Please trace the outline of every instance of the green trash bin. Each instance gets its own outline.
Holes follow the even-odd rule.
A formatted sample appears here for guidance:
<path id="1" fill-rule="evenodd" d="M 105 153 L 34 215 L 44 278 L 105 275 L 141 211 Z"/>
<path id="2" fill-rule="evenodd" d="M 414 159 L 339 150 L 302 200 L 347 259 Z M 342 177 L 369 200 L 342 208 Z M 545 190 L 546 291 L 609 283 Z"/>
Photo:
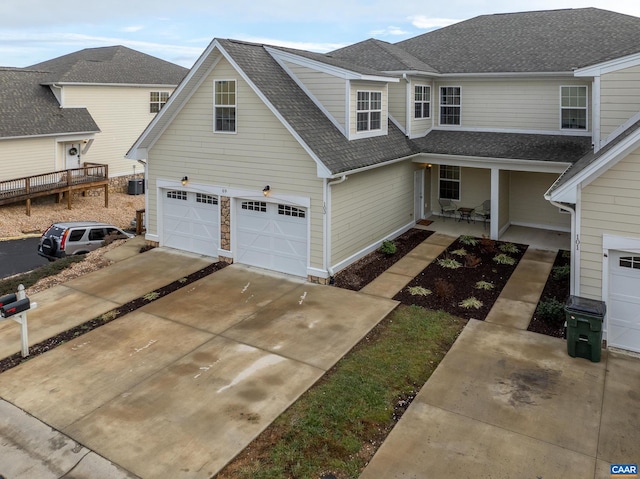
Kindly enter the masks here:
<path id="1" fill-rule="evenodd" d="M 574 296 L 570 296 L 565 305 L 565 311 L 567 326 L 567 346 L 568 354 L 572 357 L 579 357 L 589 359 L 593 362 L 599 362 L 601 357 L 602 339 L 602 325 L 606 310 L 605 302 Z"/>

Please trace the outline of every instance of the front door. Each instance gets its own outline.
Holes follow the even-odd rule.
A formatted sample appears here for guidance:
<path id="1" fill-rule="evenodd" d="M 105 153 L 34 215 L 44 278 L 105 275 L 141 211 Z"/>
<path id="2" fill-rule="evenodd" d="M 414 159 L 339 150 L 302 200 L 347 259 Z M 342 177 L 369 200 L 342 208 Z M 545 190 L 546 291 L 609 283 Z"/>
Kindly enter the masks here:
<path id="1" fill-rule="evenodd" d="M 419 169 L 414 172 L 414 219 L 417 223 L 419 221 L 423 218 L 424 206 L 424 169 Z"/>
<path id="2" fill-rule="evenodd" d="M 74 169 L 80 167 L 80 161 L 81 152 L 80 154 L 81 144 L 79 143 L 66 143 L 65 146 L 65 154 L 66 156 L 65 169 Z"/>

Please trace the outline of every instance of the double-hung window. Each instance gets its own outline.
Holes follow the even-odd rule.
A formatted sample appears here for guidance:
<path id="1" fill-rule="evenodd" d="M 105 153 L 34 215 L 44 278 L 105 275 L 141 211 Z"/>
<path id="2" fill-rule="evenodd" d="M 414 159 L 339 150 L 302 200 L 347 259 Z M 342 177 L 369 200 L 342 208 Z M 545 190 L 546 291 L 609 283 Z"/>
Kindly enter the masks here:
<path id="1" fill-rule="evenodd" d="M 382 106 L 382 92 L 376 91 L 357 91 L 357 107 L 356 128 L 358 132 L 374 130 L 381 130 Z"/>
<path id="2" fill-rule="evenodd" d="M 163 106 L 165 105 L 168 100 L 169 96 L 169 92 L 153 91 L 150 94 L 150 113 L 158 113 Z"/>
<path id="3" fill-rule="evenodd" d="M 214 132 L 236 132 L 236 80 L 214 80 Z"/>
<path id="4" fill-rule="evenodd" d="M 431 90 L 430 86 L 422 85 L 416 85 L 414 91 L 414 118 L 419 119 L 426 118 L 430 118 Z"/>
<path id="5" fill-rule="evenodd" d="M 561 86 L 561 129 L 574 129 L 587 130 L 587 86 Z"/>
<path id="6" fill-rule="evenodd" d="M 460 188 L 461 184 L 460 173 L 460 166 L 440 165 L 439 170 L 439 199 L 449 199 L 459 201 L 460 199 Z"/>
<path id="7" fill-rule="evenodd" d="M 461 87 L 440 87 L 440 125 L 461 125 Z"/>

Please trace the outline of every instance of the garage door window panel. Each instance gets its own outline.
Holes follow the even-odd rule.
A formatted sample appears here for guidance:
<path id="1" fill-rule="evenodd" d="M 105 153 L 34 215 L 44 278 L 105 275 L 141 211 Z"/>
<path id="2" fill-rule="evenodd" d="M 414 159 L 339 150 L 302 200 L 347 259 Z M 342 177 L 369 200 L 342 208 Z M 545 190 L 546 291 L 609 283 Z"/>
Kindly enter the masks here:
<path id="1" fill-rule="evenodd" d="M 619 263 L 620 267 L 627 268 L 635 269 L 639 269 L 640 271 L 640 256 L 627 256 L 625 257 L 621 257 Z"/>
<path id="2" fill-rule="evenodd" d="M 167 192 L 167 198 L 182 200 L 186 201 L 188 196 L 186 191 L 174 190 L 172 190 Z"/>
<path id="3" fill-rule="evenodd" d="M 305 218 L 306 214 L 305 210 L 287 205 L 278 204 L 278 214 L 281 215 L 294 217 Z"/>
<path id="4" fill-rule="evenodd" d="M 261 212 L 266 212 L 267 210 L 267 203 L 265 202 L 251 201 L 243 201 L 240 207 L 244 210 L 254 211 Z"/>

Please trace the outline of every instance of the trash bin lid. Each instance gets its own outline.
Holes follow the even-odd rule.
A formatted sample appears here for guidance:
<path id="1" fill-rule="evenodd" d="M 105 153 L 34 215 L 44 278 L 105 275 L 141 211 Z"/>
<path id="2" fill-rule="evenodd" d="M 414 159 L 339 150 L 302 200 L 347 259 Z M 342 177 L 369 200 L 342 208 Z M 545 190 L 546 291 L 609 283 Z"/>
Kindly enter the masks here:
<path id="1" fill-rule="evenodd" d="M 606 310 L 606 304 L 602 301 L 570 295 L 565 305 L 565 310 L 570 312 L 581 313 L 595 316 L 604 317 Z"/>

